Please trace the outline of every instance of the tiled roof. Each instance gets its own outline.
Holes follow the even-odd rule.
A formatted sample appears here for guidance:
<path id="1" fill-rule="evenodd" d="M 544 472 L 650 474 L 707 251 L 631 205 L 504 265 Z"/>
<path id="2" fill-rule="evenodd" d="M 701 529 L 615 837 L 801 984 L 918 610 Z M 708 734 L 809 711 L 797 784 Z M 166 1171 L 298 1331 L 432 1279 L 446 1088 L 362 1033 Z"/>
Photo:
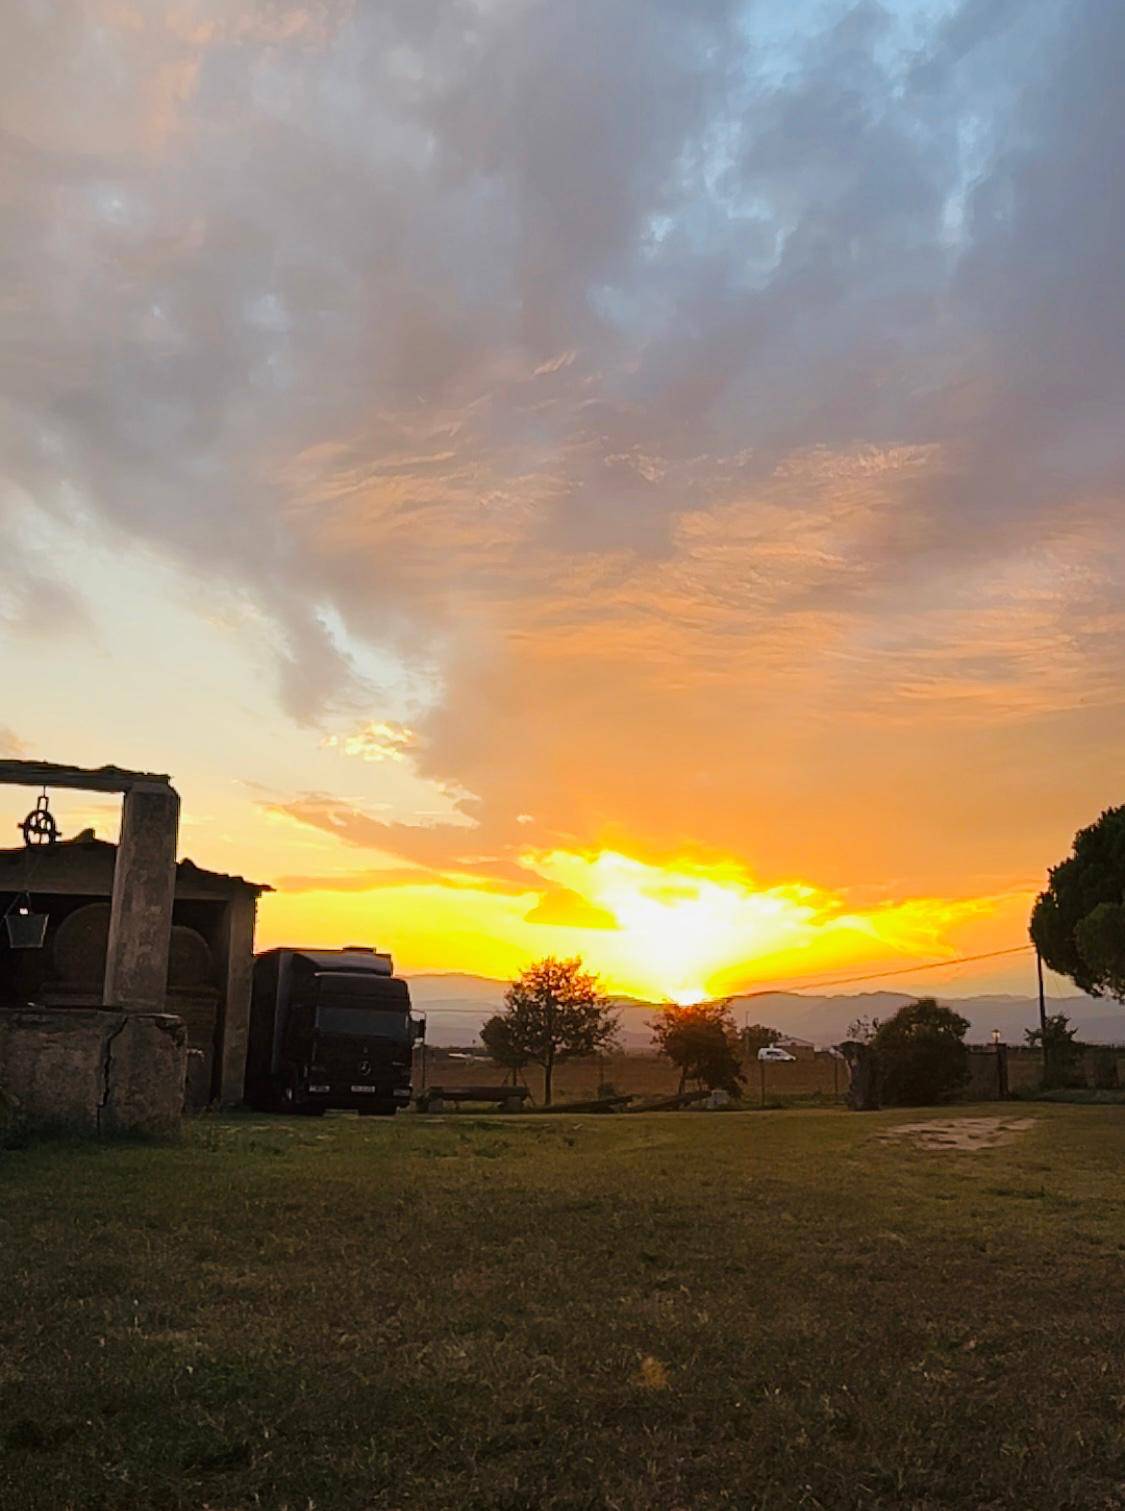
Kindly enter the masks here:
<path id="1" fill-rule="evenodd" d="M 72 838 L 60 840 L 51 846 L 29 847 L 22 845 L 0 849 L 0 869 L 16 865 L 30 865 L 33 869 L 39 859 L 60 859 L 64 856 L 108 852 L 115 855 L 117 848 L 116 844 L 96 838 L 91 831 L 85 831 Z M 260 894 L 274 889 L 267 884 L 253 882 L 241 876 L 209 870 L 198 866 L 192 860 L 185 858 L 177 863 L 177 872 L 183 876 L 193 875 L 209 882 L 228 883 L 246 888 Z"/>

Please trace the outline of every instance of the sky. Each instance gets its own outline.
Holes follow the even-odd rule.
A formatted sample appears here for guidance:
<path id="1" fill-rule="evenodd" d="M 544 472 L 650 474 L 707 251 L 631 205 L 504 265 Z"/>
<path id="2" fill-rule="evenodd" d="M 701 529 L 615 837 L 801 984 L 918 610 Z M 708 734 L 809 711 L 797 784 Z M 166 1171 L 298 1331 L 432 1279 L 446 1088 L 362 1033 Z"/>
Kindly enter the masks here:
<path id="1" fill-rule="evenodd" d="M 1125 186 L 1118 163 L 1125 130 L 1125 8 L 1105 0 L 352 0 L 8 1 L 0 73 L 0 624 L 4 677 L 0 753 L 170 772 L 183 799 L 182 854 L 274 886 L 260 907 L 260 944 L 378 943 L 408 969 L 509 974 L 540 954 L 581 954 L 613 990 L 680 999 L 1012 948 L 1025 942 L 1028 905 L 1079 826 L 1121 799 L 1125 750 Z M 1001 957 L 930 978 L 962 991 L 1033 988 L 1027 956 Z M 64 792 L 54 802 L 65 832 L 115 833 L 115 803 Z M 0 836 L 26 811 L 28 792 L 0 794 Z"/>

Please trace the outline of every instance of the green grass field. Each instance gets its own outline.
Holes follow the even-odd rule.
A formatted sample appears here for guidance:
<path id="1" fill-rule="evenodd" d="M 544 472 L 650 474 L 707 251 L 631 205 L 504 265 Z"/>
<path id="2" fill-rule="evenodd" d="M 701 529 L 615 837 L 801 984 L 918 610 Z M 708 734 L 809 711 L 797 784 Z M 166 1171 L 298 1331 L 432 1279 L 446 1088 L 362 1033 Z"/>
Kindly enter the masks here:
<path id="1" fill-rule="evenodd" d="M 1125 1506 L 1125 1115 L 1115 1106 L 990 1106 L 931 1115 L 1031 1117 L 1033 1126 L 1007 1147 L 937 1151 L 880 1135 L 928 1114 L 821 1111 L 588 1118 L 200 1119 L 177 1146 L 45 1146 L 0 1154 L 0 1504 L 5 1511 L 404 1508 L 613 1508 L 1104 1508 Z"/>

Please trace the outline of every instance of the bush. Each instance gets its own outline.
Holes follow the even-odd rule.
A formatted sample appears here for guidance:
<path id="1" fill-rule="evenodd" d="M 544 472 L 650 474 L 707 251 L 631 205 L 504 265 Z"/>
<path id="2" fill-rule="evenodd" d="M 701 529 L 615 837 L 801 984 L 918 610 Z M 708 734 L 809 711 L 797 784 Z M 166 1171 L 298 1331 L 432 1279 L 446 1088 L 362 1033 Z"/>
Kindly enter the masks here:
<path id="1" fill-rule="evenodd" d="M 931 998 L 925 998 L 902 1008 L 876 1029 L 872 1045 L 877 1064 L 881 1098 L 886 1105 L 927 1105 L 952 1101 L 962 1090 L 968 1077 L 968 1052 L 963 1038 L 970 1025 L 968 1020 Z"/>
<path id="2" fill-rule="evenodd" d="M 1026 1030 L 1025 1037 L 1030 1047 L 1045 1051 L 1045 1067 L 1043 1085 L 1045 1089 L 1086 1086 L 1086 1079 L 1083 1058 L 1083 1046 L 1077 1041 L 1076 1030 L 1069 1027 L 1069 1019 L 1064 1013 L 1047 1015 L 1045 1029 Z"/>

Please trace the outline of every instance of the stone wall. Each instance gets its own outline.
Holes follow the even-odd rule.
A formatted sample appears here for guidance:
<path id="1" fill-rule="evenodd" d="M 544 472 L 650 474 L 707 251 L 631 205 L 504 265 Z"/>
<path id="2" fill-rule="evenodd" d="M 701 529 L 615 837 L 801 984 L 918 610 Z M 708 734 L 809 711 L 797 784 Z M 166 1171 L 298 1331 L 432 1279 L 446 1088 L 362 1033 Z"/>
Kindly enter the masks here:
<path id="1" fill-rule="evenodd" d="M 183 1109 L 188 1037 L 181 1019 L 172 1015 L 89 1008 L 46 1009 L 21 1008 L 0 1010 L 0 1108 L 9 1121 L 26 1132 L 66 1132 L 89 1136 L 120 1134 L 168 1135 L 178 1129 Z"/>

